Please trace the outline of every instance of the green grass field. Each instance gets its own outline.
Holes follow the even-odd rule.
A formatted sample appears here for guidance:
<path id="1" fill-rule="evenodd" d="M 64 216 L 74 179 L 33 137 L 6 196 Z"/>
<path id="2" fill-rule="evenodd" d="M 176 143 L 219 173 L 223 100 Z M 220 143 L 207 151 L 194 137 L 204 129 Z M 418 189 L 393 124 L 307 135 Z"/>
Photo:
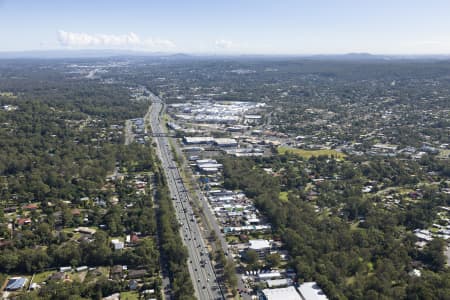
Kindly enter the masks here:
<path id="1" fill-rule="evenodd" d="M 449 158 L 450 156 L 450 149 L 442 149 L 444 150 L 440 150 L 439 153 L 438 158 L 443 159 Z"/>
<path id="2" fill-rule="evenodd" d="M 127 291 L 129 292 L 124 292 L 120 293 L 120 299 L 133 300 L 138 300 L 139 298 L 139 294 L 137 292 L 133 291 Z"/>
<path id="3" fill-rule="evenodd" d="M 35 276 L 33 280 L 33 282 L 40 283 L 47 280 L 50 275 L 57 271 L 55 270 L 53 271 L 49 271 L 38 273 Z"/>
<path id="4" fill-rule="evenodd" d="M 279 195 L 279 200 L 283 202 L 287 202 L 289 201 L 288 198 L 288 192 L 280 192 Z"/>
<path id="5" fill-rule="evenodd" d="M 278 155 L 279 154 L 285 154 L 286 152 L 290 152 L 306 159 L 308 159 L 313 156 L 323 156 L 323 155 L 335 157 L 339 159 L 343 159 L 347 156 L 346 155 L 342 153 L 335 150 L 328 149 L 320 150 L 306 150 L 281 146 L 277 148 Z"/>

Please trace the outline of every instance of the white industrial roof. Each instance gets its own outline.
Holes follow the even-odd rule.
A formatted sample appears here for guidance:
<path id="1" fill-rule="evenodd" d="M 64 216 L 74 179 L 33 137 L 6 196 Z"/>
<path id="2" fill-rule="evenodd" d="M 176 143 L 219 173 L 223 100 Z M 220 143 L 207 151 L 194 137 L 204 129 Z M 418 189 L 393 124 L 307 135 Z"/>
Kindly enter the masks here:
<path id="1" fill-rule="evenodd" d="M 305 300 L 328 300 L 327 296 L 326 296 L 316 282 L 305 282 L 299 286 L 299 290 L 301 294 Z"/>
<path id="2" fill-rule="evenodd" d="M 269 289 L 264 289 L 263 292 L 267 300 L 302 300 L 301 296 L 293 286 L 290 286 L 285 288 Z"/>
<path id="3" fill-rule="evenodd" d="M 202 164 L 198 164 L 198 166 L 200 169 L 217 168 L 222 168 L 223 166 L 222 164 L 212 163 L 204 163 Z"/>
<path id="4" fill-rule="evenodd" d="M 197 165 L 198 164 L 209 163 L 217 163 L 217 160 L 211 159 L 198 159 L 200 160 L 196 160 Z"/>
<path id="5" fill-rule="evenodd" d="M 213 142 L 214 140 L 214 138 L 210 137 L 184 137 L 185 141 L 188 143 L 202 143 Z"/>
<path id="6" fill-rule="evenodd" d="M 256 250 L 261 250 L 265 249 L 270 248 L 270 242 L 267 240 L 259 239 L 257 240 L 250 240 L 249 242 L 250 244 L 249 249 Z"/>
<path id="7" fill-rule="evenodd" d="M 245 115 L 245 118 L 250 119 L 259 119 L 263 117 L 260 115 Z"/>
<path id="8" fill-rule="evenodd" d="M 263 273 L 259 273 L 258 275 L 258 278 L 262 280 L 268 280 L 266 279 L 281 277 L 281 273 L 277 271 L 273 272 Z"/>
<path id="9" fill-rule="evenodd" d="M 251 222 L 260 222 L 260 219 L 258 218 L 250 218 L 246 221 Z"/>
<path id="10" fill-rule="evenodd" d="M 216 144 L 221 145 L 237 144 L 237 143 L 236 139 L 232 138 L 215 138 L 214 141 Z"/>
<path id="11" fill-rule="evenodd" d="M 267 284 L 269 288 L 271 288 L 276 287 L 289 285 L 289 280 L 285 278 L 282 279 L 268 280 L 267 279 Z"/>

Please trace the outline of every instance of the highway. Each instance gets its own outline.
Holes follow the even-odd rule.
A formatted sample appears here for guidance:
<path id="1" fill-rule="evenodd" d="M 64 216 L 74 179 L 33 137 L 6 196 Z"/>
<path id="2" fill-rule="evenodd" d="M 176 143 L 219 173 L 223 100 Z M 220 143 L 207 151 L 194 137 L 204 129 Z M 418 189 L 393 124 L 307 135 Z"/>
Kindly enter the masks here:
<path id="1" fill-rule="evenodd" d="M 202 212 L 208 223 L 209 229 L 215 231 L 217 239 L 220 243 L 222 249 L 225 254 L 229 253 L 228 252 L 228 245 L 224 236 L 221 231 L 221 229 L 215 216 L 212 208 L 206 196 L 202 193 L 197 181 L 194 181 L 196 197 L 200 200 L 200 204 L 203 209 Z M 178 156 L 184 155 L 178 144 L 175 143 L 174 146 Z M 183 166 L 189 170 L 191 168 L 187 164 L 186 160 Z M 191 176 L 193 176 L 191 172 Z"/>
<path id="2" fill-rule="evenodd" d="M 221 248 L 226 255 L 228 260 L 232 260 L 233 259 L 224 235 L 222 234 L 220 226 L 214 214 L 210 204 L 207 198 L 201 191 L 201 189 L 196 181 L 194 181 L 195 188 L 195 192 L 197 197 L 200 201 L 201 206 L 203 209 L 202 211 L 210 230 L 214 230 L 216 233 L 217 239 L 220 243 Z M 248 288 L 242 279 L 242 274 L 238 274 L 238 283 L 237 288 L 241 291 L 246 291 Z M 181 149 L 177 143 L 174 143 L 173 145 L 178 156 L 184 155 Z M 251 295 L 247 293 L 241 293 L 240 298 L 244 300 L 251 300 Z M 185 167 L 189 170 L 190 167 L 188 166 L 186 160 L 184 167 Z"/>
<path id="3" fill-rule="evenodd" d="M 209 257 L 207 248 L 202 236 L 201 230 L 195 219 L 193 210 L 190 204 L 189 196 L 182 178 L 173 156 L 169 143 L 169 139 L 165 134 L 165 127 L 161 118 L 164 105 L 160 98 L 152 94 L 151 95 L 152 104 L 145 118 L 152 128 L 153 140 L 157 145 L 156 152 L 159 157 L 166 176 L 168 185 L 174 204 L 176 214 L 181 226 L 180 233 L 187 248 L 189 255 L 188 267 L 195 290 L 197 298 L 201 300 L 221 299 L 225 299 L 219 287 L 215 273 Z"/>

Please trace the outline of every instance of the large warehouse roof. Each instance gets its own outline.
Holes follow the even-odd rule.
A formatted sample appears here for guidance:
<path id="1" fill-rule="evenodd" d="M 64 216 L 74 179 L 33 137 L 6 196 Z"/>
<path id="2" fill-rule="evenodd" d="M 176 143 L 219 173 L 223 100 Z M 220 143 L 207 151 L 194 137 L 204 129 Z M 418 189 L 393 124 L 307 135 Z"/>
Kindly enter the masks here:
<path id="1" fill-rule="evenodd" d="M 290 286 L 285 288 L 269 289 L 264 289 L 263 291 L 264 297 L 265 295 L 266 300 L 302 300 L 301 296 L 293 286 Z"/>
<path id="2" fill-rule="evenodd" d="M 299 286 L 299 289 L 301 294 L 305 300 L 328 300 L 327 296 L 324 293 L 321 289 L 316 282 L 305 282 Z"/>

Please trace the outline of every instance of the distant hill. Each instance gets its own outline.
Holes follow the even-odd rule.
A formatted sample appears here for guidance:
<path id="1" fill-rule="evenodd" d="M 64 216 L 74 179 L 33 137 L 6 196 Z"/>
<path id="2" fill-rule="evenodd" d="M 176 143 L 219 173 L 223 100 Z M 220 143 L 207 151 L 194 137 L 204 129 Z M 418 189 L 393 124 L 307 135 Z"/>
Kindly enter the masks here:
<path id="1" fill-rule="evenodd" d="M 316 59 L 323 60 L 321 59 L 330 60 L 335 60 L 352 61 L 356 61 L 377 60 L 389 60 L 393 58 L 394 57 L 383 55 L 375 55 L 368 53 L 347 53 L 347 54 L 325 55 L 316 55 L 310 56 L 307 58 L 312 59 Z"/>
<path id="2" fill-rule="evenodd" d="M 323 60 L 346 61 L 382 61 L 405 60 L 446 60 L 450 59 L 450 55 L 444 55 L 446 54 L 439 55 L 437 54 L 423 55 L 378 55 L 367 53 L 346 53 L 348 54 L 325 55 L 317 55 L 305 56 L 303 57 L 312 60 Z"/>
<path id="3" fill-rule="evenodd" d="M 35 58 L 51 59 L 66 58 L 96 58 L 119 57 L 150 57 L 181 60 L 186 59 L 215 59 L 219 58 L 238 59 L 265 59 L 294 58 L 314 60 L 354 61 L 378 61 L 401 60 L 446 60 L 450 59 L 450 55 L 376 55 L 368 53 L 327 54 L 309 55 L 284 55 L 246 54 L 200 54 L 182 53 L 154 52 L 125 50 L 103 49 L 80 49 L 66 50 L 45 50 L 23 51 L 0 52 L 0 59 Z"/>

